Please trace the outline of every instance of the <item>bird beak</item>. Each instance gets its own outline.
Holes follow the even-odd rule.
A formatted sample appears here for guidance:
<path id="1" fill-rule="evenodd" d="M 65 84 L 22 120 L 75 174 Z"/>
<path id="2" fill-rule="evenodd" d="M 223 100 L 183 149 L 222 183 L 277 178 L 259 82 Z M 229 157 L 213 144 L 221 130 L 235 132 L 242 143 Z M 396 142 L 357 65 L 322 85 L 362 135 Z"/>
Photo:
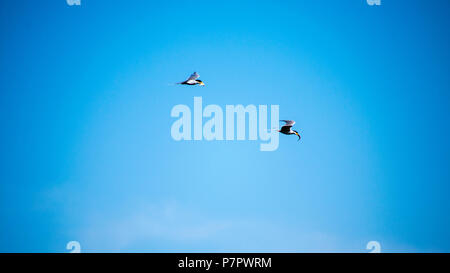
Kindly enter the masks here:
<path id="1" fill-rule="evenodd" d="M 205 86 L 205 85 L 202 81 L 200 84 L 201 86 Z"/>

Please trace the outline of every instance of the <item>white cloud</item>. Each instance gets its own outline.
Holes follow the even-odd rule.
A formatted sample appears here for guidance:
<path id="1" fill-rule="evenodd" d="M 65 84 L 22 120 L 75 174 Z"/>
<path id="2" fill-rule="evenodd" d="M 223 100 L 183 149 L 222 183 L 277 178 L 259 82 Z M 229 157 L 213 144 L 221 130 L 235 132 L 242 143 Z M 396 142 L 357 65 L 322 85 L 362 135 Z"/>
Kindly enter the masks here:
<path id="1" fill-rule="evenodd" d="M 173 201 L 158 205 L 149 205 L 143 206 L 129 214 L 106 218 L 102 217 L 95 219 L 82 229 L 80 241 L 84 242 L 84 251 L 139 252 L 155 251 L 173 252 L 177 251 L 192 252 L 296 252 L 302 251 L 309 252 L 338 251 L 339 247 L 337 238 L 321 232 L 301 230 L 278 223 L 270 222 L 268 218 L 263 220 L 255 219 L 220 219 L 206 215 L 200 211 L 192 210 Z"/>

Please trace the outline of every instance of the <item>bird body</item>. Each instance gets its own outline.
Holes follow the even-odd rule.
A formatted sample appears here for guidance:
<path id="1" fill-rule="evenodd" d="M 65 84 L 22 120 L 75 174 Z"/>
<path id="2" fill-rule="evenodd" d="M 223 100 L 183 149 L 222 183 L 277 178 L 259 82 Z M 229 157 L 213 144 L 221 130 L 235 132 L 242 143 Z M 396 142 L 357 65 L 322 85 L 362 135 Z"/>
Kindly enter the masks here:
<path id="1" fill-rule="evenodd" d="M 205 85 L 202 81 L 198 79 L 201 76 L 196 72 L 194 72 L 188 79 L 182 82 L 181 82 L 177 84 L 188 85 L 200 85 L 204 86 Z"/>
<path id="2" fill-rule="evenodd" d="M 277 131 L 279 132 L 286 135 L 294 135 L 294 134 L 298 136 L 298 140 L 302 139 L 301 138 L 301 137 L 297 131 L 293 130 L 292 131 L 292 127 L 295 123 L 295 121 L 289 120 L 279 120 L 286 123 L 282 126 L 280 130 Z"/>

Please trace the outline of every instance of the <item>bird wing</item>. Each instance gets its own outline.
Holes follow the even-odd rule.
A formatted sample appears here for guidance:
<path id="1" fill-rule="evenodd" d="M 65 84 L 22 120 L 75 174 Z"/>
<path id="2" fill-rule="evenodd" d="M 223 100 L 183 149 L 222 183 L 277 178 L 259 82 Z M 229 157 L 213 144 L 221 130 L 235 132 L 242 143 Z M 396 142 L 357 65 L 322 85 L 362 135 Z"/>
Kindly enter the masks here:
<path id="1" fill-rule="evenodd" d="M 279 120 L 286 123 L 285 124 L 283 127 L 287 126 L 292 127 L 295 123 L 295 121 L 291 120 Z"/>
<path id="2" fill-rule="evenodd" d="M 196 72 L 195 72 L 185 81 L 195 80 L 199 78 L 201 76 Z"/>

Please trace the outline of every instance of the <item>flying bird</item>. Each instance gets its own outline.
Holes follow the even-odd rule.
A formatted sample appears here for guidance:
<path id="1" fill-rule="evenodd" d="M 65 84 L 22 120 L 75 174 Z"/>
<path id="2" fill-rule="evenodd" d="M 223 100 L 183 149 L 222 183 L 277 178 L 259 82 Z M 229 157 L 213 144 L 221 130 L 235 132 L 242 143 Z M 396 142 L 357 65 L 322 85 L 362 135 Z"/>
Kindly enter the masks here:
<path id="1" fill-rule="evenodd" d="M 277 131 L 283 134 L 289 135 L 293 135 L 294 134 L 298 136 L 298 142 L 301 138 L 301 137 L 297 131 L 291 129 L 292 127 L 295 123 L 295 121 L 289 120 L 279 120 L 286 123 L 282 126 L 280 130 Z"/>
<path id="2" fill-rule="evenodd" d="M 201 76 L 196 72 L 194 72 L 188 79 L 182 82 L 181 82 L 177 84 L 190 85 L 200 85 L 204 86 L 205 85 L 202 80 L 197 79 Z"/>

